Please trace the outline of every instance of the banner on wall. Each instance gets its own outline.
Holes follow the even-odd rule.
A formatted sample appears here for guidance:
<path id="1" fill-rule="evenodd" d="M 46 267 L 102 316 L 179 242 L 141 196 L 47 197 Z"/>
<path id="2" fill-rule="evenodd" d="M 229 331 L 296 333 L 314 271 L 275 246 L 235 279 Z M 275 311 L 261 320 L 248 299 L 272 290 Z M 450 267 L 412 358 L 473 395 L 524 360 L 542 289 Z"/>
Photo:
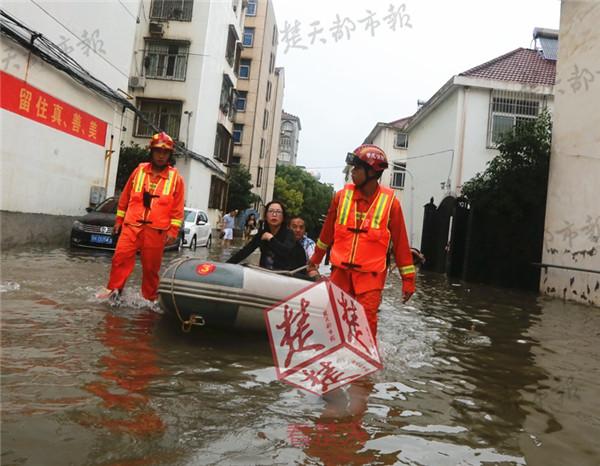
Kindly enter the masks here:
<path id="1" fill-rule="evenodd" d="M 0 71 L 0 108 L 1 108 L 42 124 L 87 141 L 104 147 L 107 130 L 107 123 L 94 116 L 50 95 L 7 73 Z"/>

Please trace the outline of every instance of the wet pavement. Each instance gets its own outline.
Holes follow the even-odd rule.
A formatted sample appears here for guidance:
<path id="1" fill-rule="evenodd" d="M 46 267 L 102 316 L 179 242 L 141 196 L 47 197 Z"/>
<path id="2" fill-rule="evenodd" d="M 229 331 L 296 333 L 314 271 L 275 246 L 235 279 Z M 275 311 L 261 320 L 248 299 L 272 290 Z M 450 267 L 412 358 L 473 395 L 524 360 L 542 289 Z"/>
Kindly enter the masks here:
<path id="1" fill-rule="evenodd" d="M 111 308 L 94 297 L 108 277 L 110 254 L 62 249 L 43 249 L 12 252 L 2 254 L 1 450 L 2 465 L 187 465 L 356 464 L 475 465 L 494 464 L 582 466 L 600 464 L 600 309 L 470 284 L 451 283 L 437 274 L 420 274 L 417 293 L 408 305 L 402 305 L 399 279 L 389 279 L 380 315 L 379 338 L 385 369 L 326 400 L 276 382 L 269 345 L 264 337 L 202 330 L 186 335 L 167 317 L 149 310 L 138 295 L 140 273 L 138 264 L 121 308 Z M 221 260 L 230 254 L 215 247 L 182 254 Z M 169 253 L 166 262 L 179 256 Z"/>

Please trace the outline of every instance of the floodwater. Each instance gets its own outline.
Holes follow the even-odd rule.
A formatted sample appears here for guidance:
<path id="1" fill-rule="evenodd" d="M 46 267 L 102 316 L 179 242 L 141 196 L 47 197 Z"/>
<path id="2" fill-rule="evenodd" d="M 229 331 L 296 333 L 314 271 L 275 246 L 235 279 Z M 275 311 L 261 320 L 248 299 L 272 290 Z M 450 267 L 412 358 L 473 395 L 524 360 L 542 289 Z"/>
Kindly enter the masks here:
<path id="1" fill-rule="evenodd" d="M 138 265 L 122 308 L 110 308 L 93 297 L 107 279 L 111 256 L 96 252 L 40 249 L 2 254 L 1 458 L 2 465 L 286 465 L 290 464 L 513 465 L 600 465 L 600 310 L 472 284 L 449 283 L 442 275 L 420 274 L 417 293 L 408 305 L 402 305 L 399 279 L 390 278 L 380 314 L 379 340 L 385 369 L 326 400 L 275 381 L 269 344 L 260 336 L 212 332 L 204 328 L 185 336 L 167 316 L 148 310 L 136 292 L 141 279 Z M 215 247 L 182 254 L 221 260 L 230 254 Z M 166 263 L 178 254 L 167 254 Z"/>

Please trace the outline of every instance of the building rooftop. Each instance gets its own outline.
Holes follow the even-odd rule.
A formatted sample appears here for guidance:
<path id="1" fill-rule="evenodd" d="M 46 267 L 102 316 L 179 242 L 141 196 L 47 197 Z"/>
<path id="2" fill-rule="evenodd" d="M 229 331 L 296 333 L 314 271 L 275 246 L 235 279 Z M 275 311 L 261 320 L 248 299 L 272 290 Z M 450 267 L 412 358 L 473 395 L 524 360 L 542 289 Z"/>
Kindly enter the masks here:
<path id="1" fill-rule="evenodd" d="M 525 84 L 529 84 L 554 85 L 556 76 L 556 60 L 545 59 L 541 52 L 536 50 L 519 48 L 468 70 L 458 75 L 463 76 L 495 80 L 517 82 Z"/>

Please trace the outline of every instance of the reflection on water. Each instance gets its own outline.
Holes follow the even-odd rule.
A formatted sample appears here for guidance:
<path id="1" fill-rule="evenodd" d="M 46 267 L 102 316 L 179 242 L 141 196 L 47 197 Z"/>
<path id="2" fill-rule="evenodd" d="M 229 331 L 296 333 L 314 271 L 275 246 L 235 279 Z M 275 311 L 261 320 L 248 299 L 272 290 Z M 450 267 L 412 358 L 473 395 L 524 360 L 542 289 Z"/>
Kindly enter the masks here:
<path id="1" fill-rule="evenodd" d="M 96 464 L 100 465 L 363 464 L 466 465 L 500 464 L 557 465 L 594 465 L 600 462 L 600 407 L 596 389 L 600 384 L 600 314 L 598 310 L 510 291 L 449 282 L 437 275 L 420 275 L 418 292 L 408 306 L 401 303 L 400 282 L 390 278 L 380 314 L 380 346 L 385 370 L 322 399 L 277 382 L 269 346 L 261 337 L 200 329 L 184 336 L 169 318 L 146 309 L 138 298 L 139 268 L 132 277 L 125 305 L 114 310 L 93 298 L 108 276 L 110 255 L 57 249 L 3 254 L 0 289 L 2 302 L 2 463 L 25 465 Z M 216 248 L 184 253 L 224 261 L 232 251 Z M 170 253 L 164 263 L 178 256 Z"/>

